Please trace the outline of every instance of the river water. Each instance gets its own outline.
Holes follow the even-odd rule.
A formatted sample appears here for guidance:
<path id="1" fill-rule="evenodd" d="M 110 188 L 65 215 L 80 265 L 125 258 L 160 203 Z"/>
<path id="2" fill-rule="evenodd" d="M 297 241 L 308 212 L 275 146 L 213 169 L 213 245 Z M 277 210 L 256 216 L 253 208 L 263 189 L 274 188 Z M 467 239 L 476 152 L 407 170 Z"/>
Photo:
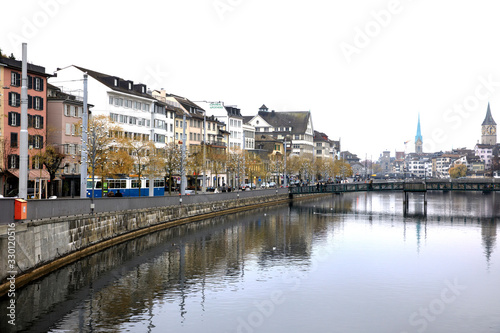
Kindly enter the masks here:
<path id="1" fill-rule="evenodd" d="M 305 200 L 212 219 L 151 234 L 114 247 L 68 266 L 17 291 L 17 327 L 19 331 L 42 332 L 396 332 L 500 332 L 500 253 L 496 237 L 500 218 L 500 194 L 435 192 L 427 195 L 428 202 L 426 215 L 422 195 L 411 195 L 408 215 L 403 215 L 402 193 L 352 193 Z M 0 331 L 8 332 L 11 328 L 2 317 Z M 4 309 L 7 304 L 5 298 L 0 305 Z"/>

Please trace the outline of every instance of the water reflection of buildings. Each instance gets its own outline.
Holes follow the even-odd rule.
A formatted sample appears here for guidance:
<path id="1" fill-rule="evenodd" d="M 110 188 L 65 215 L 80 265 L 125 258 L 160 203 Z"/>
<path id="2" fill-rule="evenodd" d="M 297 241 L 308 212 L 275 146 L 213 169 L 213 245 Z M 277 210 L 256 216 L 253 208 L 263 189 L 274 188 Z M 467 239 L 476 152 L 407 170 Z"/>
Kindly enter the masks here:
<path id="1" fill-rule="evenodd" d="M 497 226 L 497 219 L 488 220 L 482 221 L 481 226 L 482 245 L 483 245 L 486 258 L 488 266 L 489 267 L 491 256 L 496 246 Z"/>
<path id="2" fill-rule="evenodd" d="M 60 329 L 99 331 L 103 330 L 112 331 L 118 330 L 133 317 L 149 318 L 151 324 L 154 303 L 171 303 L 179 306 L 180 321 L 192 307 L 187 301 L 187 296 L 199 293 L 202 302 L 198 305 L 203 309 L 206 292 L 226 288 L 232 280 L 237 281 L 245 274 L 245 265 L 249 257 L 257 258 L 257 264 L 264 267 L 278 260 L 296 258 L 307 263 L 311 255 L 314 237 L 320 237 L 329 231 L 328 218 L 317 215 L 313 207 L 304 206 L 297 207 L 265 208 L 231 216 L 224 216 L 155 233 L 121 244 L 68 266 L 19 291 L 19 304 L 23 304 L 23 316 L 18 319 L 18 328 L 22 330 L 46 331 L 59 321 Z M 308 222 L 313 215 L 316 223 Z M 40 319 L 48 311 L 51 315 Z M 86 304 L 77 306 L 83 300 Z"/>
<path id="3" fill-rule="evenodd" d="M 294 261 L 306 265 L 310 262 L 314 249 L 315 240 L 330 236 L 344 227 L 341 222 L 347 213 L 350 217 L 371 223 L 403 222 L 404 232 L 408 229 L 408 237 L 416 237 L 418 251 L 432 225 L 442 223 L 481 226 L 482 244 L 488 264 L 496 245 L 497 219 L 485 219 L 481 217 L 489 212 L 498 212 L 498 203 L 491 197 L 479 197 L 489 201 L 473 203 L 479 198 L 458 196 L 455 202 L 449 203 L 447 194 L 435 198 L 445 199 L 438 205 L 430 203 L 428 218 L 410 217 L 404 219 L 402 210 L 397 210 L 403 198 L 400 194 L 383 193 L 379 196 L 368 193 L 343 195 L 332 195 L 329 200 L 321 199 L 300 201 L 289 207 L 285 206 L 259 209 L 231 216 L 224 216 L 154 233 L 114 247 L 59 270 L 34 284 L 19 290 L 18 303 L 23 309 L 23 315 L 18 317 L 19 330 L 46 331 L 57 322 L 61 322 L 60 328 L 72 331 L 82 327 L 89 331 L 117 331 L 133 317 L 147 318 L 152 326 L 155 304 L 171 303 L 179 308 L 180 320 L 197 305 L 203 312 L 205 305 L 205 295 L 231 286 L 236 292 L 239 287 L 238 281 L 244 275 L 250 259 L 262 268 Z M 198 304 L 189 303 L 188 295 L 198 295 L 202 301 Z M 478 216 L 472 217 L 467 213 L 477 205 L 481 205 Z M 461 211 L 466 212 L 465 216 L 456 216 Z M 447 213 L 451 208 L 456 214 Z"/>

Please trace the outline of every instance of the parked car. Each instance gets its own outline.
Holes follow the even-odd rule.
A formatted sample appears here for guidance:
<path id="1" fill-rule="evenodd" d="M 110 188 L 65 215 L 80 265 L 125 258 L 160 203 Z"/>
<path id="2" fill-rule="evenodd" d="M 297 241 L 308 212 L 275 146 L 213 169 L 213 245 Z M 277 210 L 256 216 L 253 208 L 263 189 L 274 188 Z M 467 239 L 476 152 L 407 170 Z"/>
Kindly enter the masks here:
<path id="1" fill-rule="evenodd" d="M 272 188 L 276 187 L 276 183 L 274 182 L 269 182 L 269 186 L 267 187 Z"/>

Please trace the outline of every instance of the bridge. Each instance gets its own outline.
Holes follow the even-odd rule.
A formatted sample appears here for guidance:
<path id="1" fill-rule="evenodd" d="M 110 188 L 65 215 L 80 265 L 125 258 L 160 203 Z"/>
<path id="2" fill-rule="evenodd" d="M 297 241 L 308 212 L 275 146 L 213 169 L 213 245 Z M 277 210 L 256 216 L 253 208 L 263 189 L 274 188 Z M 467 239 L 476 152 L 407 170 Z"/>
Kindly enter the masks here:
<path id="1" fill-rule="evenodd" d="M 400 191 L 404 194 L 403 201 L 403 210 L 405 215 L 408 211 L 409 203 L 409 193 L 423 193 L 424 205 L 424 214 L 427 210 L 427 191 L 480 191 L 484 193 L 496 192 L 500 191 L 500 181 L 493 179 L 469 180 L 460 180 L 456 181 L 448 180 L 432 180 L 410 181 L 388 181 L 368 183 L 363 183 L 355 182 L 353 183 L 316 185 L 312 186 L 292 187 L 289 190 L 289 194 L 292 199 L 294 195 L 320 193 L 334 193 L 338 194 L 350 192 L 367 192 Z"/>
<path id="2" fill-rule="evenodd" d="M 493 192 L 500 191 L 500 181 L 495 179 L 487 180 L 466 180 L 458 181 L 442 180 L 402 181 L 390 181 L 367 183 L 362 183 L 358 182 L 341 184 L 332 184 L 308 186 L 290 187 L 289 191 L 291 195 L 298 194 L 325 193 L 337 193 L 375 191 L 379 192 L 382 191 L 420 192 L 425 192 L 433 190 L 438 191 L 472 191 Z"/>

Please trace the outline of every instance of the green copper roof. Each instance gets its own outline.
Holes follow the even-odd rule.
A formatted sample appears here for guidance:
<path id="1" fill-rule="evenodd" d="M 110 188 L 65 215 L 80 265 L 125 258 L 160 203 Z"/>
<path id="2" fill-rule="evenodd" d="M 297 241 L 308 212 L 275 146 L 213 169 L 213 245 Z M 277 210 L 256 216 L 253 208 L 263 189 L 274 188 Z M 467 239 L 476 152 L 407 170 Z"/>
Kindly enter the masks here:
<path id="1" fill-rule="evenodd" d="M 415 142 L 417 142 L 419 138 L 421 142 L 422 141 L 423 141 L 421 133 L 420 120 L 420 114 L 418 115 L 418 119 L 417 132 L 415 138 Z"/>

